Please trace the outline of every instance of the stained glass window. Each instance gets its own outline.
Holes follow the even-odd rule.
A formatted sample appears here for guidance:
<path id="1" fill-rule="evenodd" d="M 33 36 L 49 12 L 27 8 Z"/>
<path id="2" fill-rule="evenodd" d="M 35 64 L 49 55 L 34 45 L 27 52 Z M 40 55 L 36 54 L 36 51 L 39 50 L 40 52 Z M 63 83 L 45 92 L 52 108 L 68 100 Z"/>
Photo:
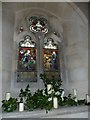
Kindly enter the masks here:
<path id="1" fill-rule="evenodd" d="M 32 41 L 30 36 L 28 34 L 26 37 L 25 35 L 24 41 L 20 41 L 19 43 L 18 56 L 18 65 L 17 80 L 20 81 L 36 81 L 36 45 L 34 41 Z"/>
<path id="2" fill-rule="evenodd" d="M 53 31 L 47 19 L 42 16 L 28 16 L 26 19 L 26 26 L 30 32 L 35 33 L 32 35 L 35 35 L 36 39 L 40 41 L 39 42 L 37 41 L 40 47 L 40 49 L 39 48 L 38 47 L 38 56 L 35 54 L 37 53 L 36 44 L 29 35 L 26 35 L 24 39 L 24 40 L 19 42 L 18 51 L 18 57 L 17 74 L 17 81 L 27 81 L 32 82 L 37 81 L 37 71 L 39 75 L 40 71 L 41 72 L 43 66 L 43 69 L 46 74 L 50 79 L 51 76 L 55 76 L 56 79 L 60 78 L 60 57 L 59 59 L 60 54 L 59 50 L 58 45 L 52 38 L 48 38 L 45 43 L 45 40 L 43 46 L 40 46 L 42 43 L 41 41 L 43 41 L 44 37 L 47 37 L 47 32 L 48 34 L 50 30 L 50 35 L 52 30 L 53 33 Z M 43 64 L 41 65 L 37 65 L 36 55 L 38 59 L 40 54 L 43 50 L 43 56 L 42 58 L 42 53 L 38 61 L 40 63 L 42 63 L 42 60 L 40 59 L 43 59 Z M 24 32 L 24 26 L 21 26 L 19 29 L 19 33 Z M 54 33 L 57 37 L 58 34 L 54 32 Z M 28 30 L 26 29 L 25 29 L 26 31 Z M 38 71 L 37 70 L 38 67 Z"/>
<path id="3" fill-rule="evenodd" d="M 29 28 L 31 31 L 36 33 L 37 32 L 41 32 L 45 34 L 49 31 L 48 30 L 47 20 L 43 17 L 32 16 L 31 18 L 30 16 L 29 23 L 30 24 Z"/>
<path id="4" fill-rule="evenodd" d="M 47 42 L 45 43 L 44 44 L 44 50 L 43 48 L 44 56 L 44 71 L 50 78 L 52 75 L 55 76 L 57 78 L 59 75 L 59 58 L 58 47 L 54 42 L 52 38 L 48 38 Z"/>

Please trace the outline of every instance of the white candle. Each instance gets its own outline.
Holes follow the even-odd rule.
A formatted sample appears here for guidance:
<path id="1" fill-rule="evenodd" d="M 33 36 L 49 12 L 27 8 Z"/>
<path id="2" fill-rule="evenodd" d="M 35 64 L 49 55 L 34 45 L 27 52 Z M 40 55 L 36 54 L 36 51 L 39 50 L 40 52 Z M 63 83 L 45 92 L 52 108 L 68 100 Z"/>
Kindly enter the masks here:
<path id="1" fill-rule="evenodd" d="M 19 110 L 20 112 L 24 111 L 24 103 L 19 103 Z"/>
<path id="2" fill-rule="evenodd" d="M 75 89 L 73 89 L 73 92 L 74 96 L 77 96 L 77 90 Z"/>
<path id="3" fill-rule="evenodd" d="M 90 101 L 90 95 L 86 94 L 86 102 L 89 103 Z"/>
<path id="4" fill-rule="evenodd" d="M 65 92 L 63 90 L 61 96 L 63 102 L 64 98 L 63 99 L 64 95 Z"/>
<path id="5" fill-rule="evenodd" d="M 58 99 L 59 98 L 55 97 L 53 99 L 53 106 L 54 108 L 58 108 Z"/>
<path id="6" fill-rule="evenodd" d="M 6 100 L 9 100 L 11 96 L 11 93 L 9 92 L 7 93 L 6 94 Z"/>
<path id="7" fill-rule="evenodd" d="M 48 94 L 51 94 L 52 92 L 52 85 L 50 84 L 47 85 L 47 90 Z"/>

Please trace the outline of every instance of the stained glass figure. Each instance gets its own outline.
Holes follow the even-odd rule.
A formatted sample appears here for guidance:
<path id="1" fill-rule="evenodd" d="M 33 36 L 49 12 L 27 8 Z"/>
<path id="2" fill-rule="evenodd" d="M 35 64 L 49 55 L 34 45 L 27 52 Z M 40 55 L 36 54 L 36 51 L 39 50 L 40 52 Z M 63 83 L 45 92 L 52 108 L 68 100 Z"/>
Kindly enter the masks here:
<path id="1" fill-rule="evenodd" d="M 19 48 L 19 59 L 18 63 L 19 61 L 19 66 L 18 67 L 21 72 L 21 70 L 24 71 L 29 71 L 36 70 L 36 49 L 35 48 L 31 49 L 33 48 Z"/>
<path id="2" fill-rule="evenodd" d="M 31 31 L 37 33 L 37 32 L 41 32 L 45 34 L 48 33 L 48 29 L 47 20 L 43 17 L 32 16 L 31 18 L 30 16 L 29 23 L 30 24 L 29 28 Z"/>
<path id="3" fill-rule="evenodd" d="M 58 62 L 59 64 L 58 57 L 58 50 L 44 49 L 44 70 L 47 71 L 57 71 L 58 69 Z"/>
<path id="4" fill-rule="evenodd" d="M 26 37 L 25 35 L 24 41 L 19 42 L 19 49 L 18 54 L 19 52 L 18 63 L 18 73 L 17 77 L 19 77 L 16 79 L 26 80 L 26 78 L 28 79 L 32 78 L 31 79 L 33 78 L 29 76 L 33 76 L 34 78 L 34 72 L 36 72 L 36 46 L 34 41 L 32 41 L 30 36 L 28 34 Z"/>
<path id="5" fill-rule="evenodd" d="M 52 75 L 56 77 L 56 79 L 58 75 L 59 77 L 59 59 L 58 48 L 57 44 L 55 44 L 53 39 L 52 38 L 48 38 L 46 43 L 44 43 L 44 72 L 51 77 Z"/>

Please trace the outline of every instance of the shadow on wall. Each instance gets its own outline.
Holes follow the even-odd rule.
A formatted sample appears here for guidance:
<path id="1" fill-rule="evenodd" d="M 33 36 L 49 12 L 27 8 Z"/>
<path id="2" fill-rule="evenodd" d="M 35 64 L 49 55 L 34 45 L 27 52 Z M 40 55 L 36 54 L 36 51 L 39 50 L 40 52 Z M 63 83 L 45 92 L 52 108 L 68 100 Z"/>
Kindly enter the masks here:
<path id="1" fill-rule="evenodd" d="M 88 12 L 89 14 L 88 9 L 88 2 L 76 2 L 74 3 L 78 6 L 76 7 L 80 7 L 79 8 L 84 14 L 88 19 Z"/>

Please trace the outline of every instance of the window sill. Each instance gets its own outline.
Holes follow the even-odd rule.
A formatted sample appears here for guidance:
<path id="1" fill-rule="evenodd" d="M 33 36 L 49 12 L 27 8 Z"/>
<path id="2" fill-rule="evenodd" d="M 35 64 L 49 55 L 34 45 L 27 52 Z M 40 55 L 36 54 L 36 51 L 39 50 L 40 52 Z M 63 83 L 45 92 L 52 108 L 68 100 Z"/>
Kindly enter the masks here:
<path id="1" fill-rule="evenodd" d="M 4 113 L 6 112 L 2 113 L 2 118 L 65 118 L 66 115 L 66 117 L 69 116 L 67 117 L 71 116 L 70 119 L 72 116 L 72 119 L 74 114 L 74 117 L 79 118 L 80 118 L 80 115 L 82 116 L 81 118 L 88 118 L 88 106 L 75 106 L 73 107 L 63 107 L 56 109 L 52 109 L 52 110 L 48 112 L 48 113 L 47 115 L 45 110 L 42 110 L 38 109 L 40 110 L 28 111 L 20 112 L 16 111 L 11 113 Z M 83 113 L 83 116 L 82 115 Z"/>

